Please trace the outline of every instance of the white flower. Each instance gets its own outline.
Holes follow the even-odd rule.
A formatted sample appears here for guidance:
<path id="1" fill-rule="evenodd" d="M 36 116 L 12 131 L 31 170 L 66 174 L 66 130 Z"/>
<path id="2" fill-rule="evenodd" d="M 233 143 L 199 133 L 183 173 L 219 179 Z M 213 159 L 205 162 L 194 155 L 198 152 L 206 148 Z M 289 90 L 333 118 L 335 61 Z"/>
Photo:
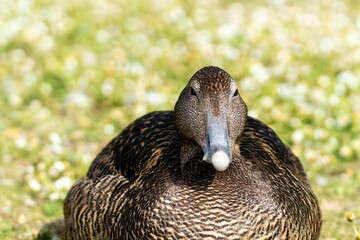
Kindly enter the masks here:
<path id="1" fill-rule="evenodd" d="M 49 172 L 49 173 L 51 176 L 55 176 L 59 175 L 59 173 L 63 172 L 65 170 L 65 166 L 63 162 L 61 161 L 57 161 L 50 167 Z"/>
<path id="2" fill-rule="evenodd" d="M 292 139 L 294 143 L 298 144 L 302 142 L 301 141 L 304 139 L 304 135 L 303 131 L 302 131 L 298 129 L 299 130 L 294 131 L 291 137 L 291 139 Z"/>
<path id="3" fill-rule="evenodd" d="M 314 134 L 313 134 L 315 139 L 324 139 L 326 135 L 326 133 L 323 129 L 317 128 L 314 130 Z"/>
<path id="4" fill-rule="evenodd" d="M 232 23 L 228 23 L 221 25 L 217 30 L 217 34 L 220 39 L 227 40 L 234 38 L 235 35 L 239 32 L 239 28 L 236 24 Z"/>
<path id="5" fill-rule="evenodd" d="M 348 145 L 343 145 L 340 149 L 340 155 L 345 158 L 350 157 L 352 155 L 352 151 L 351 147 L 347 146 Z"/>
<path id="6" fill-rule="evenodd" d="M 26 147 L 27 143 L 27 141 L 25 137 L 22 136 L 20 137 L 16 140 L 15 144 L 18 148 L 22 148 Z"/>
<path id="7" fill-rule="evenodd" d="M 61 177 L 60 179 L 56 180 L 54 184 L 57 189 L 69 189 L 71 187 L 72 183 L 71 179 L 68 177 Z"/>
<path id="8" fill-rule="evenodd" d="M 65 59 L 65 63 L 64 64 L 65 69 L 63 69 L 67 72 L 72 73 L 77 69 L 78 65 L 78 64 L 77 60 L 73 57 L 69 57 Z"/>
<path id="9" fill-rule="evenodd" d="M 66 100 L 71 104 L 78 107 L 88 107 L 90 105 L 90 101 L 88 96 L 82 92 L 78 91 L 76 91 L 67 95 Z"/>
<path id="10" fill-rule="evenodd" d="M 27 222 L 27 220 L 24 214 L 20 214 L 18 218 L 18 222 L 19 224 L 23 224 Z"/>
<path id="11" fill-rule="evenodd" d="M 256 25 L 260 25 L 260 26 L 268 24 L 269 16 L 268 12 L 264 9 L 258 9 L 260 10 L 256 10 L 252 15 L 252 20 Z"/>
<path id="12" fill-rule="evenodd" d="M 35 179 L 30 179 L 28 183 L 30 188 L 34 191 L 40 191 L 42 189 L 42 185 Z"/>
<path id="13" fill-rule="evenodd" d="M 101 91 L 104 96 L 108 96 L 113 92 L 114 88 L 114 80 L 115 79 L 109 78 L 107 79 L 106 79 L 102 85 L 101 90 Z"/>
<path id="14" fill-rule="evenodd" d="M 58 134 L 53 132 L 54 133 L 51 133 L 49 137 L 51 142 L 50 149 L 53 152 L 58 154 L 62 153 L 64 149 L 62 145 L 61 146 L 62 140 Z"/>
<path id="15" fill-rule="evenodd" d="M 335 106 L 339 104 L 340 103 L 340 99 L 337 95 L 333 94 L 329 97 L 329 101 L 330 105 Z"/>
<path id="16" fill-rule="evenodd" d="M 97 64 L 98 60 L 96 55 L 92 52 L 91 51 L 87 51 L 82 57 L 82 61 L 85 65 L 89 66 L 93 66 Z"/>
<path id="17" fill-rule="evenodd" d="M 260 64 L 254 64 L 250 69 L 251 74 L 255 80 L 258 80 L 258 82 L 263 83 L 269 80 L 270 77 L 268 69 L 263 66 Z"/>
<path id="18" fill-rule="evenodd" d="M 49 195 L 49 199 L 53 201 L 60 199 L 61 196 L 60 196 L 59 192 L 54 192 Z"/>
<path id="19" fill-rule="evenodd" d="M 96 35 L 96 41 L 99 43 L 105 44 L 106 43 L 110 40 L 111 35 L 108 31 L 104 30 L 101 30 L 97 32 Z"/>
<path id="20" fill-rule="evenodd" d="M 261 105 L 262 106 L 267 109 L 271 108 L 274 104 L 273 99 L 269 96 L 265 96 L 260 99 Z"/>
<path id="21" fill-rule="evenodd" d="M 165 103 L 165 101 L 166 101 L 164 97 L 158 93 L 156 92 L 152 91 L 146 94 L 146 100 L 150 105 L 154 105 L 157 106 Z"/>
<path id="22" fill-rule="evenodd" d="M 35 22 L 28 27 L 25 33 L 25 38 L 29 41 L 36 41 L 44 35 L 46 35 L 48 31 L 48 27 L 44 22 L 38 21 L 36 22 Z"/>
<path id="23" fill-rule="evenodd" d="M 54 132 L 53 132 L 51 133 L 50 133 L 49 137 L 50 141 L 54 144 L 61 144 L 62 140 L 58 134 Z"/>
<path id="24" fill-rule="evenodd" d="M 114 132 L 114 126 L 111 124 L 106 124 L 103 129 L 104 133 L 107 135 L 112 135 Z"/>

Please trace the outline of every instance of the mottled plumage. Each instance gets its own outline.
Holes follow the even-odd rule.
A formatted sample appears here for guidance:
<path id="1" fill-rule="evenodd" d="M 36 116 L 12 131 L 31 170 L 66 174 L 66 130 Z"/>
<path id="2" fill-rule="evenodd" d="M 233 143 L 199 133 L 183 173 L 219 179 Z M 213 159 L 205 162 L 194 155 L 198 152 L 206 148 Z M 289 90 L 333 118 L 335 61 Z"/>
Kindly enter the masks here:
<path id="1" fill-rule="evenodd" d="M 69 192 L 65 201 L 64 209 L 66 232 L 66 239 L 319 239 L 321 219 L 318 203 L 299 160 L 282 142 L 272 130 L 260 121 L 247 116 L 245 104 L 240 97 L 234 80 L 223 70 L 215 67 L 205 67 L 195 74 L 181 94 L 174 111 L 152 112 L 134 121 L 106 146 L 93 162 L 85 178 L 76 183 Z M 230 158 L 230 163 L 226 169 L 215 169 L 212 154 L 222 150 Z"/>

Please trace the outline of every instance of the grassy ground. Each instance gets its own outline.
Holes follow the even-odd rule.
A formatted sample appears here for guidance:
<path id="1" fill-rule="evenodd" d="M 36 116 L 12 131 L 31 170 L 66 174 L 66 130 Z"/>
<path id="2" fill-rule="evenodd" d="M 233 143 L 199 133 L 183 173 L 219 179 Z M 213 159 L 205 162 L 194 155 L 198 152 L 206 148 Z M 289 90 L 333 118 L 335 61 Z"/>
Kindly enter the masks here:
<path id="1" fill-rule="evenodd" d="M 239 83 L 241 94 L 248 105 L 251 114 L 270 125 L 301 159 L 320 202 L 324 219 L 321 239 L 355 239 L 355 231 L 344 215 L 355 214 L 354 225 L 360 227 L 360 88 L 360 5 L 357 0 L 309 1 L 274 0 L 264 1 L 217 1 L 213 0 L 187 1 L 138 1 L 106 0 L 100 1 L 2 0 L 0 6 L 0 239 L 34 239 L 43 225 L 62 216 L 62 201 L 71 185 L 85 174 L 91 161 L 107 142 L 135 118 L 151 110 L 172 109 L 180 90 L 195 71 L 206 65 L 217 65 L 228 71 Z"/>

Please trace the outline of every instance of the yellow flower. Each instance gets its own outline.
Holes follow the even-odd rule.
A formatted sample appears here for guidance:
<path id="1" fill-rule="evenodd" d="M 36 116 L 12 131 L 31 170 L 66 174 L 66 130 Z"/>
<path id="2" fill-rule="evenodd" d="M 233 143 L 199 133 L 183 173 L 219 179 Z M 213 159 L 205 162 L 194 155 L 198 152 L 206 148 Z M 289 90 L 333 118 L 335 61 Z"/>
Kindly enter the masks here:
<path id="1" fill-rule="evenodd" d="M 350 222 L 352 222 L 355 218 L 355 214 L 351 212 L 347 212 L 345 215 L 346 219 Z"/>

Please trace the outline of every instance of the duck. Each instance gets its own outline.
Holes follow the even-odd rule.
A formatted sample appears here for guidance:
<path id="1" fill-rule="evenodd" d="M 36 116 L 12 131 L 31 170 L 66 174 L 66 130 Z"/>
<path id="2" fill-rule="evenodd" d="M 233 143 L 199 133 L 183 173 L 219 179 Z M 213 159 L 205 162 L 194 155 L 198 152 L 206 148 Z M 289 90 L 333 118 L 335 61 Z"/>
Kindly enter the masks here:
<path id="1" fill-rule="evenodd" d="M 180 94 L 173 111 L 158 111 L 149 113 L 135 120 L 118 135 L 110 141 L 94 159 L 85 177 L 74 184 L 69 191 L 64 202 L 65 239 L 263 239 L 319 239 L 322 219 L 319 204 L 300 161 L 288 146 L 284 144 L 273 130 L 261 121 L 247 115 L 247 106 L 240 95 L 236 82 L 225 70 L 214 66 L 208 66 L 196 71 Z"/>

